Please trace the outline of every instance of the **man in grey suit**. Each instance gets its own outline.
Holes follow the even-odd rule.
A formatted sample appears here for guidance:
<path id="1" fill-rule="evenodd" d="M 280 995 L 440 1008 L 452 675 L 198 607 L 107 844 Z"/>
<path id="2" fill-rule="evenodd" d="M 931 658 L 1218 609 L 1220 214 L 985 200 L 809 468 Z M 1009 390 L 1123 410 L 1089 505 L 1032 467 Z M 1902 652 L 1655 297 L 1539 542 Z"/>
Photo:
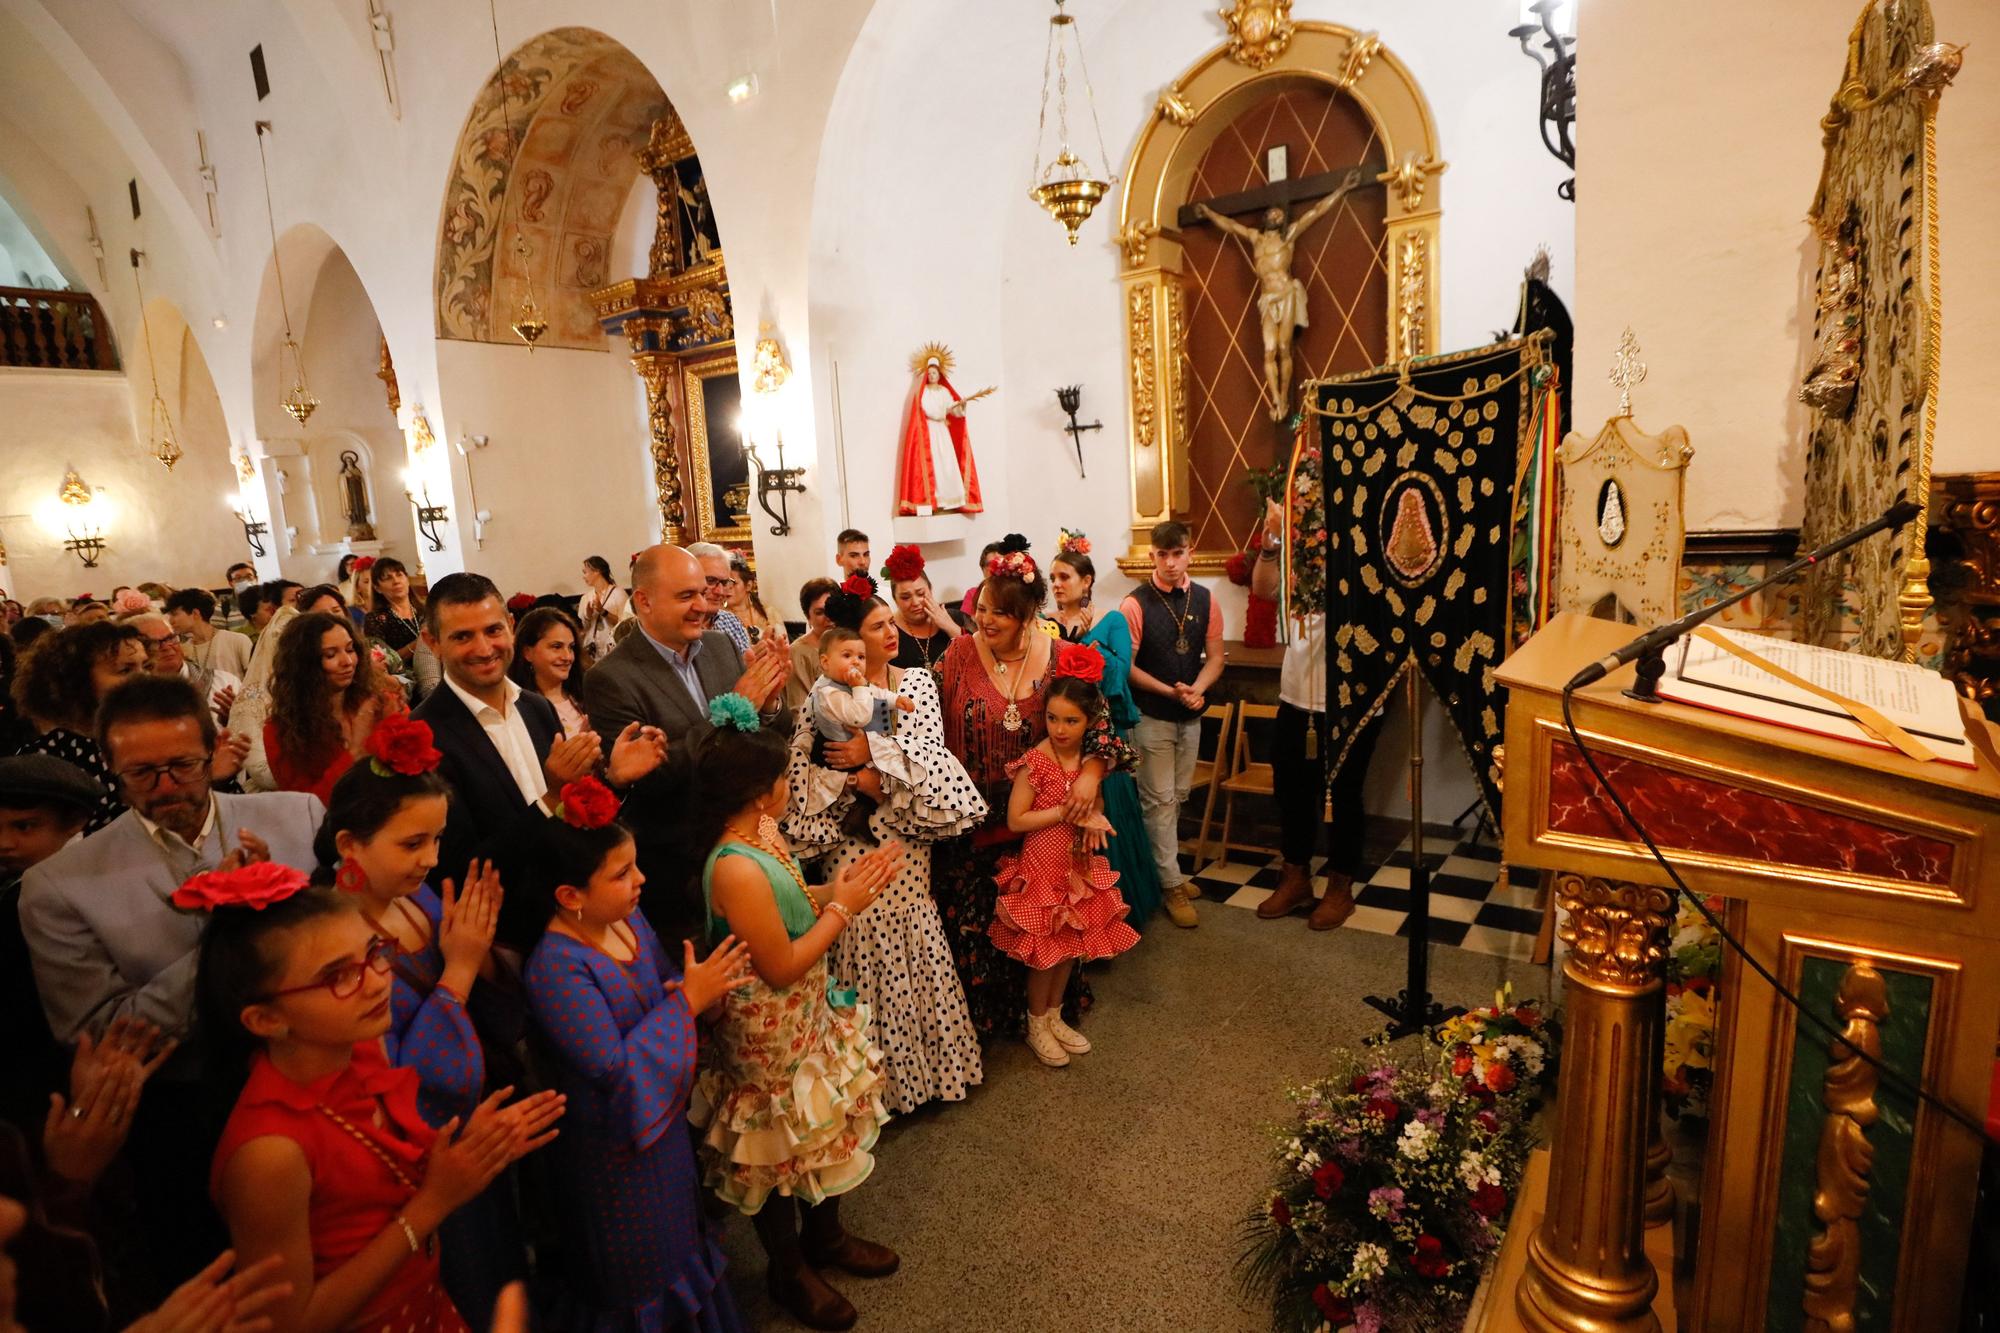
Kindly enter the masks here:
<path id="1" fill-rule="evenodd" d="M 727 692 L 739 693 L 758 708 L 767 726 L 790 727 L 781 712 L 783 683 L 790 667 L 789 646 L 775 634 L 752 649 L 747 663 L 727 636 L 708 627 L 713 611 L 701 562 L 681 547 L 658 545 L 641 552 L 633 564 L 631 604 L 637 630 L 599 661 L 586 676 L 585 695 L 592 730 L 601 738 L 618 737 L 632 721 L 662 729 L 668 740 L 668 763 L 635 785 L 627 799 L 625 817 L 634 830 L 640 865 L 649 882 L 642 903 L 661 934 L 685 930 L 699 921 L 698 859 L 709 850 L 686 845 L 692 753 L 713 727 L 706 714 L 709 701 Z"/>
<path id="2" fill-rule="evenodd" d="M 159 1282 L 170 1288 L 205 1264 L 225 1241 L 205 1197 L 207 1164 L 219 1123 L 201 1085 L 201 1060 L 192 1033 L 197 952 L 206 917 L 173 907 L 169 896 L 192 873 L 217 868 L 238 844 L 298 869 L 314 868 L 313 842 L 324 811 L 318 799 L 305 793 L 225 794 L 210 790 L 210 766 L 218 739 L 215 720 L 200 692 L 178 677 L 134 676 L 109 693 L 99 707 L 98 742 L 129 809 L 105 828 L 66 847 L 26 872 L 18 912 L 45 1011 L 56 1040 L 69 1043 L 85 1030 L 99 1034 L 114 1017 L 136 1016 L 181 1039 L 181 1049 L 147 1085 L 129 1138 L 138 1202 Z"/>

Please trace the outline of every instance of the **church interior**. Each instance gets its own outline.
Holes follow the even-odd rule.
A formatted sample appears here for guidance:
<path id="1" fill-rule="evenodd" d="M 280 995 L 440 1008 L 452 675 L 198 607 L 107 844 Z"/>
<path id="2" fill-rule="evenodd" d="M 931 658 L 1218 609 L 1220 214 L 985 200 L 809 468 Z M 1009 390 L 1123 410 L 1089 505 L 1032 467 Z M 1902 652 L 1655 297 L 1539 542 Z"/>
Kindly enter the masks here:
<path id="1" fill-rule="evenodd" d="M 833 950 L 821 1010 L 863 1014 L 848 1090 L 881 1111 L 757 1209 L 715 1110 L 743 995 L 784 994 L 755 939 L 725 991 L 696 956 L 741 926 L 700 844 L 689 918 L 605 927 L 686 1019 L 687 1058 L 614 1030 L 615 1068 L 572 1086 L 560 1129 L 621 1163 L 652 1160 L 661 1127 L 615 1134 L 642 1065 L 676 1153 L 658 1236 L 626 1250 L 600 1212 L 537 1242 L 532 1191 L 613 1207 L 563 1138 L 505 1169 L 528 1241 L 487 1232 L 492 1189 L 418 1242 L 426 1185 L 354 1129 L 415 1200 L 386 1212 L 377 1285 L 331 1305 L 373 1249 L 335 1266 L 313 1213 L 311 1262 L 211 1274 L 211 1323 L 167 1323 L 117 1278 L 135 1243 L 58 1214 L 39 1113 L 0 1154 L 0 1193 L 27 1206 L 0 1329 L 221 1328 L 399 1328 L 377 1289 L 431 1265 L 435 1328 L 1030 1330 L 1971 1330 L 2000 1327 L 2000 900 L 2000 536 L 1999 357 L 2000 7 L 1987 0 L 1768 0 L 1748 7 L 1617 0 L 203 0 L 5 0 L 0 5 L 0 597 L 7 605 L 8 745 L 78 732 L 118 810 L 162 836 L 110 745 L 118 686 L 99 684 L 74 723 L 36 709 L 33 660 L 104 607 L 211 687 L 178 590 L 207 589 L 216 625 L 265 633 L 215 717 L 289 688 L 276 634 L 300 587 L 387 676 L 458 784 L 436 697 L 509 756 L 507 698 L 466 693 L 443 616 L 497 592 L 518 666 L 528 618 L 552 607 L 571 631 L 573 707 L 518 793 L 582 838 L 563 748 L 581 732 L 638 853 L 702 825 L 729 698 L 791 746 L 791 811 L 754 845 L 810 902 L 787 949 L 856 925 L 834 887 L 875 873 L 878 835 L 948 765 L 977 803 L 916 856 L 915 916 L 951 1003 L 922 990 L 903 1026 Z M 0 846 L 11 990 L 67 1052 L 114 1037 L 59 1021 L 37 917 L 96 826 L 38 870 Z M 846 731 L 830 719 L 834 646 L 870 641 L 874 597 L 927 684 Z M 1066 962 L 1015 962 L 1037 818 L 1068 800 L 1068 869 L 1047 910 Z M 108 1275 L 90 1323 L 35 1322 L 36 1257 L 75 1240 Z M 345 785 L 291 784 L 266 750 L 312 729 L 253 717 L 241 790 L 317 791 L 323 880 Z M 858 1091 L 904 1042 L 964 1053 L 944 1092 Z M 607 708 L 625 649 L 650 645 L 685 715 Z M 1090 686 L 1080 751 L 1058 734 L 1059 690 L 1006 677 L 1009 644 Z M 709 614 L 682 658 L 654 629 L 675 560 Z M 354 772 L 411 773 L 367 737 L 377 704 L 332 727 Z M 453 1254 L 513 1248 L 524 1284 L 482 1296 Z M 145 1188 L 146 1106 L 165 1064 L 98 1189 Z M 433 953 L 486 891 L 444 864 Z M 987 935 L 1029 997 L 988 1031 Z M 559 877 L 550 939 L 588 914 Z"/>

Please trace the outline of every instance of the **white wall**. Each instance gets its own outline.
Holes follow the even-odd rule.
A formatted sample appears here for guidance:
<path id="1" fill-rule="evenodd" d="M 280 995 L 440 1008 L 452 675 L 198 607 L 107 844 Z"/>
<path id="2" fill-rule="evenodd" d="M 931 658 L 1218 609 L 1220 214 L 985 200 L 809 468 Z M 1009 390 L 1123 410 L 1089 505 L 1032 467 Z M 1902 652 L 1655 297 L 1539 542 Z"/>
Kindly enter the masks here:
<path id="1" fill-rule="evenodd" d="M 1818 121 L 1840 79 L 1853 8 L 1809 0 L 1775 0 L 1730 10 L 1728 40 L 1699 42 L 1700 86 L 1691 90 L 1689 61 L 1661 56 L 1695 40 L 1685 8 L 1636 0 L 1593 0 L 1580 8 L 1579 120 L 1585 144 L 1577 224 L 1577 422 L 1599 421 L 1616 403 L 1603 375 L 1624 326 L 1634 326 L 1650 375 L 1634 395 L 1638 417 L 1652 429 L 1683 423 L 1697 452 L 1688 470 L 1688 525 L 1695 529 L 1794 526 L 1801 518 L 1806 414 L 1798 400 L 1817 246 L 1804 221 L 1823 159 Z M 1991 165 L 2000 153 L 2000 89 L 1989 64 L 2000 47 L 2000 7 L 1983 0 L 1932 0 L 1938 37 L 1969 45 L 1964 72 L 1943 99 L 1938 121 L 1944 296 L 1943 364 L 1935 466 L 1940 472 L 2000 467 L 1990 425 L 2000 404 L 2000 381 L 1989 368 L 2000 343 L 2000 271 L 1991 248 L 2000 187 Z"/>

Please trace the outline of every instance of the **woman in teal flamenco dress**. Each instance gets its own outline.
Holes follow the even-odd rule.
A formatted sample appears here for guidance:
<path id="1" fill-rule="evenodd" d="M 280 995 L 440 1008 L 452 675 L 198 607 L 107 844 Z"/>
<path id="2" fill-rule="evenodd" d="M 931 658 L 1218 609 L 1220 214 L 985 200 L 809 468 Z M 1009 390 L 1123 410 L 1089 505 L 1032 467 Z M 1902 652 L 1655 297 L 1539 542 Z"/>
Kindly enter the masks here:
<path id="1" fill-rule="evenodd" d="M 900 1265 L 895 1251 L 842 1229 L 838 1197 L 860 1185 L 874 1169 L 872 1150 L 888 1114 L 883 1105 L 882 1052 L 868 1041 L 868 1009 L 829 973 L 828 950 L 894 876 L 903 848 L 891 843 L 849 864 L 827 885 L 808 885 L 776 821 L 788 809 L 790 749 L 785 735 L 760 729 L 755 707 L 732 693 L 709 704 L 715 730 L 696 743 L 696 819 L 712 848 L 702 878 L 709 945 L 733 935 L 748 946 L 754 982 L 726 996 L 694 1090 L 688 1120 L 703 1133 L 699 1148 L 707 1186 L 753 1220 L 769 1261 L 767 1285 L 774 1300 L 810 1329 L 848 1329 L 857 1318 L 855 1308 L 825 1277 L 834 1269 L 859 1277 L 885 1277 Z"/>
<path id="2" fill-rule="evenodd" d="M 1113 611 L 1101 613 L 1091 605 L 1095 573 L 1084 534 L 1064 529 L 1048 575 L 1056 610 L 1044 623 L 1063 639 L 1097 648 L 1105 661 L 1100 688 L 1109 706 L 1111 722 L 1120 739 L 1126 739 L 1140 716 L 1129 689 L 1129 672 L 1135 649 L 1126 617 Z M 1136 781 L 1129 772 L 1112 772 L 1100 784 L 1105 814 L 1116 832 L 1103 852 L 1117 876 L 1119 889 L 1129 909 L 1126 924 L 1139 929 L 1160 905 L 1161 888 L 1143 819 Z"/>

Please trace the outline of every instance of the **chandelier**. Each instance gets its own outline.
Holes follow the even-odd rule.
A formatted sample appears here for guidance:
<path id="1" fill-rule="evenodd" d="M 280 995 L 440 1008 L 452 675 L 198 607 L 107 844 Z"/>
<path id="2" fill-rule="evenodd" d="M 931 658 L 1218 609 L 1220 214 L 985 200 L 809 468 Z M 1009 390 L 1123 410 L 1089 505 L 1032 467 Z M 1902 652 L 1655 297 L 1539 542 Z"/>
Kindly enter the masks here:
<path id="1" fill-rule="evenodd" d="M 147 447 L 152 456 L 170 471 L 184 455 L 175 438 L 169 410 L 160 394 L 149 321 L 140 273 L 143 253 L 135 248 L 130 253 L 147 355 L 152 394 L 147 439 Z"/>
<path id="2" fill-rule="evenodd" d="M 302 426 L 320 404 L 308 386 L 300 350 L 289 321 L 288 303 L 284 283 L 269 182 L 268 162 L 263 139 L 272 131 L 271 121 L 255 121 L 272 249 L 272 261 L 278 289 L 285 336 L 279 359 L 278 373 L 281 380 L 289 378 L 289 386 L 281 400 L 282 408 Z M 286 376 L 287 360 L 292 374 Z"/>
<path id="3" fill-rule="evenodd" d="M 1066 228 L 1069 245 L 1075 246 L 1079 228 L 1109 189 L 1108 163 L 1080 39 L 1074 19 L 1063 11 L 1065 0 L 1055 0 L 1056 13 L 1050 18 L 1044 68 L 1034 172 L 1029 196 Z M 1067 105 L 1068 46 L 1074 46 L 1077 64 L 1084 80 L 1086 100 L 1099 148 L 1099 163 L 1104 171 L 1104 178 L 1093 175 L 1089 164 L 1071 147 Z M 1055 70 L 1058 121 L 1057 152 L 1044 168 L 1042 157 L 1048 111 L 1051 67 Z"/>
<path id="4" fill-rule="evenodd" d="M 511 331 L 527 345 L 531 353 L 540 337 L 547 331 L 548 324 L 534 296 L 533 277 L 530 261 L 532 253 L 517 221 L 513 243 L 514 253 L 520 261 L 524 287 L 521 301 L 510 324 Z M 521 145 L 513 130 L 510 104 L 504 74 L 505 61 L 499 38 L 494 0 L 489 0 L 489 17 L 496 59 L 494 83 L 500 97 L 503 121 L 510 150 L 517 155 Z"/>

